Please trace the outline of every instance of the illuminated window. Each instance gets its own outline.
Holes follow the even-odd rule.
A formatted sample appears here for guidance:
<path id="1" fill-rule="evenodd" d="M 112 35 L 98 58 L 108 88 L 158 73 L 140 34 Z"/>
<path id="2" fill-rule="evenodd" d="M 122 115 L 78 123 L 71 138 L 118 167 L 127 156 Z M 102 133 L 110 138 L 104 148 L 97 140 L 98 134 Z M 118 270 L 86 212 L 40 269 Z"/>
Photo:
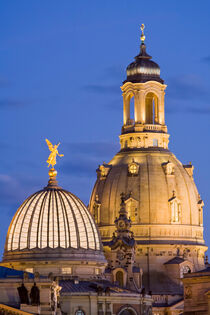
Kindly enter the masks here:
<path id="1" fill-rule="evenodd" d="M 72 267 L 63 267 L 62 270 L 62 274 L 72 274 Z"/>
<path id="2" fill-rule="evenodd" d="M 34 269 L 32 268 L 26 268 L 25 271 L 31 273 L 35 272 L 34 271 Z"/>
<path id="3" fill-rule="evenodd" d="M 171 201 L 171 222 L 174 223 L 178 223 L 180 220 L 180 205 L 176 199 L 175 199 Z"/>
<path id="4" fill-rule="evenodd" d="M 153 146 L 156 146 L 157 148 L 158 144 L 158 140 L 157 139 L 153 139 Z"/>
<path id="5" fill-rule="evenodd" d="M 99 275 L 100 271 L 100 269 L 98 268 L 95 269 L 95 274 L 98 275 Z"/>
<path id="6" fill-rule="evenodd" d="M 137 201 L 132 198 L 128 198 L 130 199 L 126 200 L 126 209 L 128 213 L 128 217 L 130 218 L 132 222 L 137 222 L 138 220 L 138 201 Z"/>
<path id="7" fill-rule="evenodd" d="M 123 287 L 123 283 L 124 285 L 123 280 L 123 272 L 121 271 L 117 271 L 116 276 L 116 281 L 118 282 L 119 286 Z"/>

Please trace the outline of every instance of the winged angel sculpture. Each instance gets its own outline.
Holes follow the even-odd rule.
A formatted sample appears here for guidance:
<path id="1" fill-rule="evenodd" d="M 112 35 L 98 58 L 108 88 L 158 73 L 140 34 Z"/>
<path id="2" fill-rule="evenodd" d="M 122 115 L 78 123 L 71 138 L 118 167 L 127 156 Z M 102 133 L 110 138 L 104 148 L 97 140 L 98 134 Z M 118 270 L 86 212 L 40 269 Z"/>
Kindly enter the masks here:
<path id="1" fill-rule="evenodd" d="M 49 156 L 47 161 L 46 162 L 48 163 L 48 167 L 50 167 L 50 165 L 51 165 L 53 169 L 56 162 L 56 156 L 59 155 L 57 156 L 61 157 L 65 156 L 63 154 L 59 154 L 58 151 L 58 146 L 61 144 L 59 143 L 56 145 L 52 145 L 52 144 L 47 138 L 46 140 L 46 144 L 47 142 L 48 147 L 51 152 Z"/>

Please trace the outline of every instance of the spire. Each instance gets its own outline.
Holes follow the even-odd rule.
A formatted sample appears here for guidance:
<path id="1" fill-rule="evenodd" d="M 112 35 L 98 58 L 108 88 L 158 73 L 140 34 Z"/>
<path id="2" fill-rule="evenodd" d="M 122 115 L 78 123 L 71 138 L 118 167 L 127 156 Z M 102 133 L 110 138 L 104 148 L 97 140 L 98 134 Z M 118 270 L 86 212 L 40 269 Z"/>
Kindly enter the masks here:
<path id="1" fill-rule="evenodd" d="M 132 219 L 128 218 L 128 214 L 126 208 L 125 199 L 126 201 L 126 196 L 124 192 L 122 192 L 120 196 L 121 196 L 121 203 L 119 212 L 119 216 L 116 218 L 114 222 L 116 227 L 116 231 L 117 237 L 113 232 L 113 237 L 109 244 L 109 245 L 112 249 L 117 248 L 120 244 L 124 244 L 128 247 L 135 247 L 135 242 L 134 238 L 133 233 L 131 230 L 131 220 Z"/>

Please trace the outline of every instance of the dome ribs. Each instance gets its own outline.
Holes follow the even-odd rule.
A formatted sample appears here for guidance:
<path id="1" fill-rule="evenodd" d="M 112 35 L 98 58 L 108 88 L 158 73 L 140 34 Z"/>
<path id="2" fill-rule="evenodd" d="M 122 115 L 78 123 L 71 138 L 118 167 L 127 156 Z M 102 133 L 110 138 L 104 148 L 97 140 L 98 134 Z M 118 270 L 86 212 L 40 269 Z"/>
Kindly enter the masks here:
<path id="1" fill-rule="evenodd" d="M 40 210 L 36 208 L 38 207 L 37 206 L 40 200 L 42 200 L 42 198 L 45 194 L 45 192 L 43 192 L 43 194 L 42 192 L 38 198 L 37 197 L 36 203 L 32 211 L 30 218 L 30 222 L 28 226 L 28 231 L 27 235 L 28 237 L 27 244 L 27 248 L 35 248 L 36 246 L 37 245 L 33 246 L 31 244 L 31 239 L 33 235 L 32 236 L 33 231 L 32 228 L 35 228 L 33 225 L 34 225 L 33 222 L 34 217 L 36 210 Z M 36 228 L 37 230 L 38 225 L 36 225 Z M 24 225 L 24 222 L 23 223 Z"/>
<path id="2" fill-rule="evenodd" d="M 40 229 L 41 227 L 40 222 L 42 222 L 43 217 L 43 213 L 46 201 L 47 196 L 47 192 L 46 191 L 44 198 L 43 198 L 39 214 L 39 217 L 37 227 L 37 248 L 41 248 L 41 236 Z"/>

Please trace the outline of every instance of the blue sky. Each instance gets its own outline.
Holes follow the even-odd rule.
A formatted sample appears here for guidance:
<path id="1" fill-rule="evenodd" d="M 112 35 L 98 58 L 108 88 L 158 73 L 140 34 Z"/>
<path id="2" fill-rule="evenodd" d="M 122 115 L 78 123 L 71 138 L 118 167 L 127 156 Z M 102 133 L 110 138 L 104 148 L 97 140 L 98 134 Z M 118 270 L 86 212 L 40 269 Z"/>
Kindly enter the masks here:
<path id="1" fill-rule="evenodd" d="M 122 100 L 120 86 L 125 78 L 125 68 L 139 52 L 140 24 L 145 23 L 145 28 L 147 51 L 161 67 L 161 76 L 168 86 L 166 92 L 166 121 L 170 135 L 170 149 L 184 165 L 190 161 L 195 166 L 194 177 L 205 206 L 204 211 L 205 241 L 210 246 L 210 233 L 209 229 L 210 215 L 210 165 L 209 161 L 210 151 L 209 131 L 210 125 L 210 43 L 209 39 L 210 27 L 210 1 L 204 1 L 182 0 L 174 1 L 126 1 L 122 0 L 92 1 L 13 0 L 0 2 L 0 187 L 0 228 L 1 232 L 0 247 L 2 253 L 8 226 L 17 208 L 28 195 L 46 185 L 48 179 L 46 161 L 49 152 L 44 140 L 46 137 L 53 142 L 61 141 L 60 152 L 66 155 L 57 164 L 59 184 L 77 195 L 87 204 L 96 176 L 95 169 L 104 161 L 108 162 L 119 149 L 118 138 L 122 123 Z"/>

